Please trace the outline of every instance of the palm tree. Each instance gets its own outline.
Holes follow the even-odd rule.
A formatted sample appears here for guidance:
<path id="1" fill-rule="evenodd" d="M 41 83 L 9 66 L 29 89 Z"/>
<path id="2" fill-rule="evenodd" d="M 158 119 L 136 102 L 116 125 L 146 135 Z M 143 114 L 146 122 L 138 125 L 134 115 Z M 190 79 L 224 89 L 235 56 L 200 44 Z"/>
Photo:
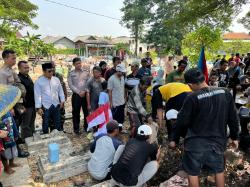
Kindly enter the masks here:
<path id="1" fill-rule="evenodd" d="M 24 45 L 24 46 L 26 53 L 28 56 L 29 57 L 34 55 L 35 51 L 35 45 L 38 39 L 39 40 L 40 40 L 41 35 L 33 35 L 35 34 L 31 35 L 28 31 L 27 34 L 23 39 Z"/>

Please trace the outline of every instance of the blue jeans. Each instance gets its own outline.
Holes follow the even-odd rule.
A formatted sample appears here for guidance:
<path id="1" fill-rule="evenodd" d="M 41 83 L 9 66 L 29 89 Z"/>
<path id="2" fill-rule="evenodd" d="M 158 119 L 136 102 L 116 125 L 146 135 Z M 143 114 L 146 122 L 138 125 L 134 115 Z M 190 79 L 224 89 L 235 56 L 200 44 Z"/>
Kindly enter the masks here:
<path id="1" fill-rule="evenodd" d="M 49 120 L 52 119 L 54 123 L 55 127 L 58 131 L 59 131 L 63 130 L 61 128 L 61 123 L 60 125 L 61 121 L 60 110 L 60 105 L 56 106 L 56 107 L 53 105 L 51 105 L 49 109 L 47 109 L 43 108 L 43 112 L 44 112 L 43 116 L 43 120 L 42 129 L 44 134 L 48 134 L 49 130 Z"/>

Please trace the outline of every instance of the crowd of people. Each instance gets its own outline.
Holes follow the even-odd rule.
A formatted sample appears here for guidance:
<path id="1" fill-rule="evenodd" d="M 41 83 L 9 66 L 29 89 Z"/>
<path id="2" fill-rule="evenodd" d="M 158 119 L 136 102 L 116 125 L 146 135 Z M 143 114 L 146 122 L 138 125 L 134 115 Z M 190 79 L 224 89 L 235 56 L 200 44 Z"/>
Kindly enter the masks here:
<path id="1" fill-rule="evenodd" d="M 188 59 L 185 55 L 178 63 L 177 67 L 171 67 L 172 71 L 165 72 L 161 69 L 157 71 L 157 76 L 153 77 L 151 72 L 152 60 L 148 52 L 145 58 L 141 59 L 141 68 L 139 62 L 135 61 L 130 64 L 131 73 L 127 75 L 127 68 L 119 57 L 113 57 L 113 66 L 108 69 L 106 61 L 102 61 L 91 70 L 83 68 L 81 59 L 77 57 L 73 59 L 73 69 L 68 74 L 67 83 L 73 94 L 71 98 L 73 123 L 72 128 L 75 135 L 95 133 L 101 124 L 97 124 L 93 129 L 88 128 L 87 117 L 101 106 L 108 104 L 113 118 L 106 125 L 106 133 L 95 134 L 89 149 L 92 153 L 88 166 L 88 171 L 93 178 L 100 181 L 110 179 L 114 185 L 123 186 L 142 186 L 156 174 L 160 164 L 161 147 L 157 140 L 157 131 L 163 131 L 167 129 L 166 137 L 169 141 L 169 147 L 173 149 L 184 139 L 184 149 L 181 169 L 188 173 L 189 187 L 199 187 L 199 176 L 202 169 L 207 168 L 210 173 L 215 174 L 216 186 L 221 187 L 225 185 L 224 176 L 225 163 L 223 153 L 226 148 L 228 140 L 233 146 L 238 147 L 240 123 L 235 103 L 236 93 L 242 91 L 249 99 L 250 105 L 250 52 L 247 56 L 233 55 L 227 61 L 225 56 L 217 59 L 209 75 L 209 81 L 205 80 L 203 73 L 197 68 L 188 68 Z M 55 129 L 63 131 L 65 109 L 64 104 L 67 99 L 67 91 L 63 76 L 55 71 L 55 62 L 49 62 L 42 64 L 43 73 L 34 83 L 29 74 L 29 64 L 25 61 L 18 61 L 19 75 L 12 69 L 16 62 L 16 53 L 12 50 L 4 50 L 2 54 L 4 64 L 0 69 L 0 84 L 10 85 L 18 87 L 22 93 L 21 98 L 10 113 L 1 119 L 10 118 L 13 123 L 8 130 L 16 131 L 12 135 L 12 143 L 9 147 L 3 146 L 1 157 L 4 167 L 4 171 L 10 175 L 15 171 L 11 168 L 19 166 L 14 163 L 15 156 L 26 157 L 30 154 L 20 149 L 19 144 L 23 143 L 24 139 L 33 135 L 36 113 L 42 116 L 42 130 L 45 135 Z M 122 142 L 119 138 L 126 116 L 129 120 L 129 138 L 128 142 Z M 5 132 L 5 128 L 1 128 L 0 136 L 4 146 L 6 143 L 4 137 L 11 135 Z M 84 118 L 83 128 L 81 128 L 81 110 Z M 248 132 L 245 137 L 249 136 Z"/>

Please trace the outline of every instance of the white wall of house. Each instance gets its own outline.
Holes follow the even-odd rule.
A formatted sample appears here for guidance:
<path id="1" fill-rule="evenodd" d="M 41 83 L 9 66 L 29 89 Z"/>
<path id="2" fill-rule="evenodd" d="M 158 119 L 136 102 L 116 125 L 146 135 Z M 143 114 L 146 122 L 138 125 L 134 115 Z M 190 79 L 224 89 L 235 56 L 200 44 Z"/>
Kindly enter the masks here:
<path id="1" fill-rule="evenodd" d="M 246 42 L 250 42 L 250 40 L 224 40 L 222 41 L 226 43 L 227 42 L 233 42 L 237 41 Z"/>
<path id="2" fill-rule="evenodd" d="M 142 43 L 139 41 L 138 42 L 137 54 L 144 53 L 148 51 L 148 44 Z M 135 50 L 135 41 L 136 40 L 132 39 L 128 42 L 130 43 L 129 47 L 131 52 L 134 52 Z"/>
<path id="3" fill-rule="evenodd" d="M 75 49 L 75 43 L 72 41 L 66 38 L 63 38 L 59 40 L 54 43 L 55 48 L 60 49 Z"/>

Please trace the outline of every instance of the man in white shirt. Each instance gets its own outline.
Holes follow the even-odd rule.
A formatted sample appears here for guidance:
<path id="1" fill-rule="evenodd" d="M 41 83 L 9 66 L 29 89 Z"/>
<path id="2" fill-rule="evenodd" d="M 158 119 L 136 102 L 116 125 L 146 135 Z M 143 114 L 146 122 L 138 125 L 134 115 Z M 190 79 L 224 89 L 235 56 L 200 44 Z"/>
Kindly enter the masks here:
<path id="1" fill-rule="evenodd" d="M 43 72 L 43 76 L 39 77 L 37 81 L 36 81 L 34 85 L 35 105 L 37 111 L 39 115 L 43 116 L 43 123 L 42 125 L 43 133 L 46 134 L 50 131 L 48 129 L 49 127 L 49 119 L 52 118 L 54 123 L 57 130 L 61 131 L 60 118 L 60 108 L 64 107 L 65 98 L 62 86 L 61 85 L 60 80 L 56 77 L 53 76 L 54 70 L 53 72 L 53 67 L 51 63 L 46 63 L 42 65 Z"/>
<path id="2" fill-rule="evenodd" d="M 119 134 L 119 125 L 117 121 L 111 120 L 112 121 L 108 122 L 106 127 L 107 129 L 107 134 L 101 134 L 96 137 L 94 142 L 90 145 L 90 150 L 92 153 L 90 161 L 88 163 L 88 170 L 90 174 L 93 178 L 97 180 L 110 179 L 110 170 L 114 157 L 115 153 L 118 148 L 122 143 L 121 141 L 116 138 Z"/>
<path id="3" fill-rule="evenodd" d="M 118 64 L 116 67 L 116 73 L 110 77 L 110 78 L 108 81 L 108 90 L 111 110 L 112 110 L 113 119 L 117 121 L 118 123 L 123 124 L 124 122 L 124 117 L 125 99 L 125 83 L 124 74 L 126 73 L 126 69 L 124 64 Z"/>

